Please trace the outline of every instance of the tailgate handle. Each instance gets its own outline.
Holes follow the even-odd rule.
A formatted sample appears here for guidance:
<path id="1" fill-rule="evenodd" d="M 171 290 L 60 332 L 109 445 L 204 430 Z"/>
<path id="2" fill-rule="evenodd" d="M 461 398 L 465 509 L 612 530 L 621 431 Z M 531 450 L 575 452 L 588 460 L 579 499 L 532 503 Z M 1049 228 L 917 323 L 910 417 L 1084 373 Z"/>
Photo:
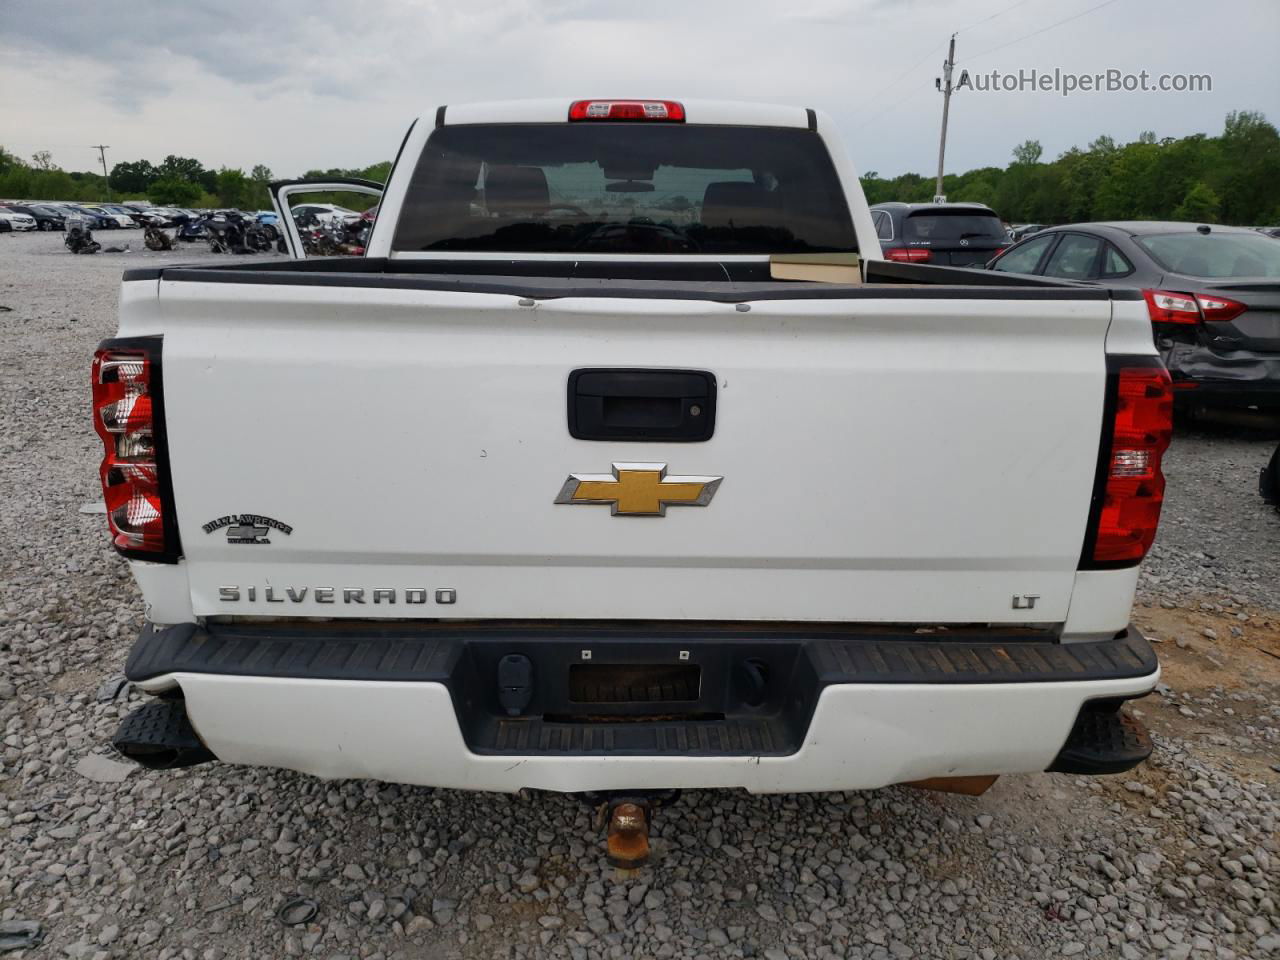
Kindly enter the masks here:
<path id="1" fill-rule="evenodd" d="M 709 440 L 714 431 L 716 396 L 716 376 L 705 371 L 654 369 L 616 369 L 584 368 L 571 371 L 568 381 L 568 423 L 571 436 L 578 439 L 602 441 L 696 442 Z"/>

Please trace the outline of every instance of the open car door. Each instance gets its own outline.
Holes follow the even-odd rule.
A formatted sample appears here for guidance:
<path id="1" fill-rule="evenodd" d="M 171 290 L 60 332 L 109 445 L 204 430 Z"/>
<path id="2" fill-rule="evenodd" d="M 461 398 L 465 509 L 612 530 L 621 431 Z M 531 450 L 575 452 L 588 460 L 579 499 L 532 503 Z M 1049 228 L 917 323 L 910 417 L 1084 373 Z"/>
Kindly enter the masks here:
<path id="1" fill-rule="evenodd" d="M 312 180 L 287 180 L 272 182 L 269 187 L 273 205 L 279 221 L 279 227 L 290 256 L 295 259 L 302 259 L 309 255 L 332 255 L 331 251 L 312 251 L 304 241 L 294 210 L 300 204 L 294 198 L 304 194 L 308 195 L 336 193 L 367 195 L 379 201 L 384 191 L 384 185 L 378 182 L 355 178 L 332 177 Z"/>

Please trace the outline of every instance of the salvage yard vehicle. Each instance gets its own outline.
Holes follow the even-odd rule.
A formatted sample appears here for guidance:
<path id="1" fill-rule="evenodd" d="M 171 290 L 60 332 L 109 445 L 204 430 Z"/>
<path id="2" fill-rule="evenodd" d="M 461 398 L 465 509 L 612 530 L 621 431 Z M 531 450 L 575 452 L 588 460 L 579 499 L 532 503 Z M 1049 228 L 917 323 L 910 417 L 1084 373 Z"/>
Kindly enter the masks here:
<path id="1" fill-rule="evenodd" d="M 360 219 L 360 213 L 331 203 L 308 203 L 292 206 L 291 211 L 294 218 L 305 218 L 310 217 L 321 223 L 327 223 L 333 221 L 342 221 Z"/>
<path id="2" fill-rule="evenodd" d="M 74 219 L 87 222 L 94 229 L 101 229 L 105 230 L 121 228 L 120 219 L 113 215 L 93 207 L 70 204 L 65 204 L 60 207 L 66 210 L 65 222 L 69 222 Z"/>
<path id="3" fill-rule="evenodd" d="M 29 216 L 35 221 L 35 229 L 43 231 L 63 230 L 65 225 L 65 216 L 55 208 L 40 204 L 7 204 L 0 207 L 0 212 L 11 211 Z"/>
<path id="4" fill-rule="evenodd" d="M 32 231 L 37 229 L 38 223 L 36 217 L 30 213 L 19 210 L 11 206 L 0 206 L 0 219 L 7 223 L 11 231 Z"/>
<path id="5" fill-rule="evenodd" d="M 1098 282 L 1141 290 L 1146 301 L 1158 351 L 1171 374 L 1177 403 L 1185 407 L 1248 406 L 1280 410 L 1280 245 L 1252 229 L 1202 224 L 1152 221 L 1076 224 L 1048 229 L 1010 248 L 990 264 L 992 270 Z"/>
<path id="6" fill-rule="evenodd" d="M 81 206 L 80 210 L 92 213 L 108 221 L 107 228 L 132 228 L 139 225 L 132 216 L 110 205 L 100 204 L 87 204 Z"/>
<path id="7" fill-rule="evenodd" d="M 217 760 L 458 789 L 567 791 L 642 808 L 652 791 L 713 786 L 777 792 L 873 788 L 907 781 L 968 788 L 1013 771 L 1119 772 L 1143 761 L 1152 744 L 1121 705 L 1154 689 L 1160 672 L 1151 646 L 1129 622 L 1138 566 L 1156 533 L 1173 402 L 1139 291 L 883 259 L 867 203 L 828 117 L 810 109 L 711 102 L 587 100 L 447 106 L 417 121 L 405 138 L 363 257 L 133 268 L 123 275 L 119 336 L 100 344 L 92 370 L 94 423 L 104 445 L 101 475 L 111 537 L 141 586 L 148 620 L 127 662 L 127 677 L 156 698 L 127 717 L 113 741 L 123 754 L 154 768 Z M 301 250 L 293 216 L 280 217 L 293 252 Z M 301 184 L 273 185 L 278 210 Z M 323 181 L 308 190 L 351 190 L 350 181 Z M 830 267 L 843 282 L 803 280 Z"/>
<path id="8" fill-rule="evenodd" d="M 1010 243 L 1008 232 L 996 213 L 983 204 L 966 202 L 944 203 L 918 203 L 886 202 L 871 206 L 872 215 L 885 259 L 903 262 L 961 266 L 981 266 L 1004 250 Z"/>
<path id="9" fill-rule="evenodd" d="M 72 254 L 95 254 L 101 250 L 101 244 L 93 238 L 91 220 L 87 217 L 73 214 L 66 217 L 64 221 L 64 245 Z"/>

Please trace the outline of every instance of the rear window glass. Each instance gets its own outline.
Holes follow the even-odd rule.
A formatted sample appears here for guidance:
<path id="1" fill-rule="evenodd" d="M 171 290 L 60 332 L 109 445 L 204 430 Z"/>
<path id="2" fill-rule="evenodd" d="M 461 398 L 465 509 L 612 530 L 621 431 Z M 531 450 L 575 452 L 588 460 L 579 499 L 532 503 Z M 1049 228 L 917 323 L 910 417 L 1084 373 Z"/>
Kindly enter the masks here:
<path id="1" fill-rule="evenodd" d="M 928 242 L 934 244 L 958 244 L 962 240 L 974 240 L 1006 242 L 1006 233 L 999 218 L 993 213 L 977 213 L 970 211 L 932 210 L 909 214 L 903 224 L 904 240 L 911 242 Z"/>
<path id="2" fill-rule="evenodd" d="M 893 223 L 890 215 L 882 211 L 873 211 L 873 219 L 876 226 L 878 239 L 883 240 L 889 240 L 893 239 Z"/>
<path id="3" fill-rule="evenodd" d="M 755 254 L 858 251 L 853 226 L 836 172 L 820 138 L 806 129 L 623 123 L 448 125 L 434 131 L 425 146 L 409 187 L 392 246 L 397 251 L 462 251 L 663 254 Z"/>
<path id="4" fill-rule="evenodd" d="M 1112 245 L 1108 244 L 1105 251 L 1101 277 L 1106 278 L 1119 277 L 1124 276 L 1132 272 L 1134 268 L 1124 256 Z"/>
<path id="5" fill-rule="evenodd" d="M 1189 232 L 1134 237 L 1135 241 L 1165 270 L 1188 276 L 1207 278 L 1245 277 L 1280 277 L 1280 242 L 1256 233 L 1208 233 Z"/>

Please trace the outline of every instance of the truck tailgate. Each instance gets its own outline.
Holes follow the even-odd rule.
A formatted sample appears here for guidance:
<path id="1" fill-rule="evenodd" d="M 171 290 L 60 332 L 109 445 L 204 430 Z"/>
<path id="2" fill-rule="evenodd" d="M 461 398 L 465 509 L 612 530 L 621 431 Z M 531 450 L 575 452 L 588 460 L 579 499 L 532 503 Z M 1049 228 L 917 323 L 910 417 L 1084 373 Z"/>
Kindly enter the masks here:
<path id="1" fill-rule="evenodd" d="M 776 299 L 741 305 L 700 300 L 569 297 L 535 302 L 505 294 L 287 283 L 187 282 L 159 280 L 167 431 L 184 561 L 195 614 L 353 617 L 741 619 L 909 622 L 1058 622 L 1065 621 L 1089 511 L 1103 412 L 1108 299 L 970 290 L 849 299 Z M 573 440 L 567 426 L 567 379 L 579 367 L 710 370 L 719 386 L 714 436 L 703 443 Z M 614 463 L 666 464 L 669 474 L 724 478 L 708 504 L 647 517 L 613 516 L 608 506 L 555 503 L 569 474 L 608 474 Z M 228 536 L 245 518 L 262 532 Z M 1037 596 L 1034 607 L 1015 609 L 1014 596 Z"/>

